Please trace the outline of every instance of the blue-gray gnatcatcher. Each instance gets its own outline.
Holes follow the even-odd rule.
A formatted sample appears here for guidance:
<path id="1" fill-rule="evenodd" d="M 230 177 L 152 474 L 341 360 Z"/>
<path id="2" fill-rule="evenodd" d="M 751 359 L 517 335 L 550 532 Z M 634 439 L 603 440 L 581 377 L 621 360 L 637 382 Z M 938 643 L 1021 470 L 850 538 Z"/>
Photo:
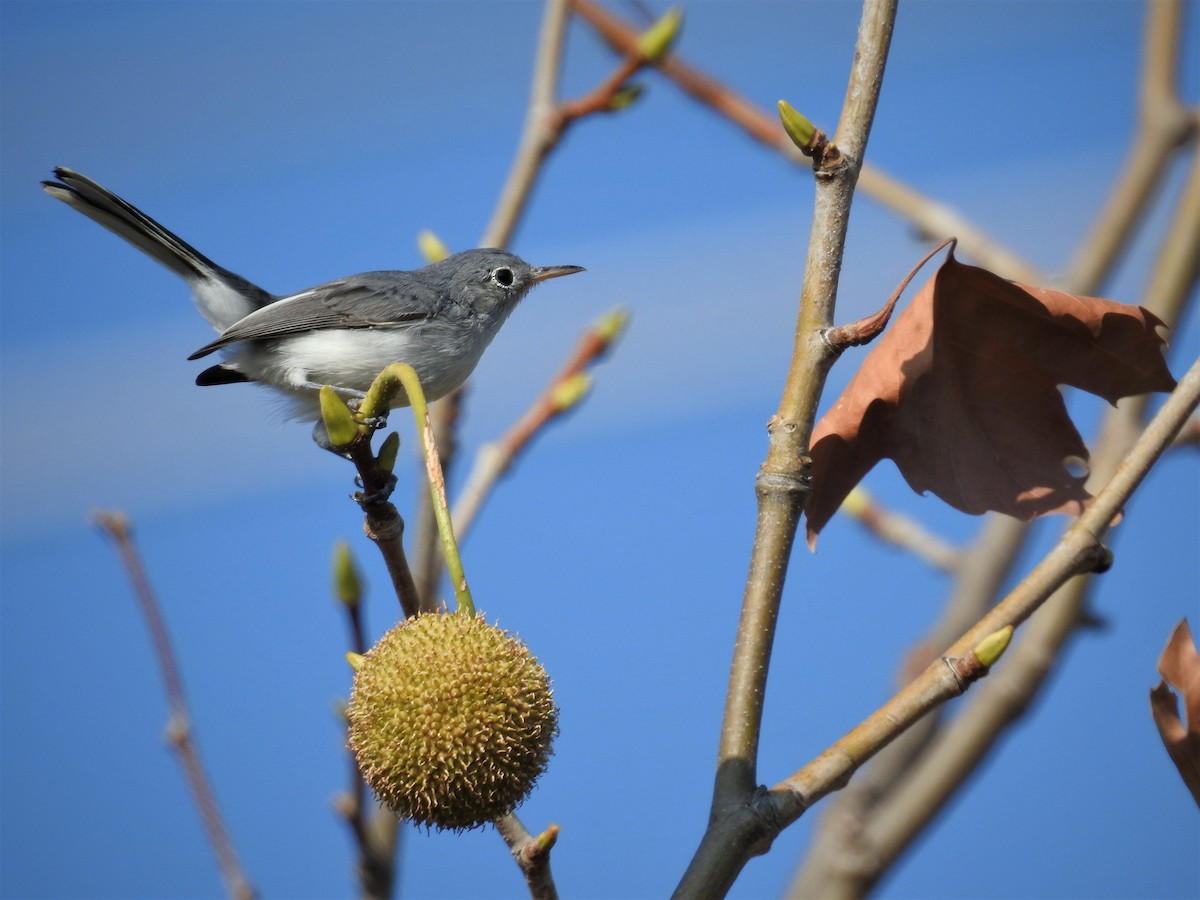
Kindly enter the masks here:
<path id="1" fill-rule="evenodd" d="M 183 278 L 191 289 L 198 309 L 220 334 L 188 358 L 197 359 L 221 349 L 224 361 L 201 372 L 195 383 L 209 385 L 254 382 L 274 387 L 292 399 L 296 415 L 319 416 L 318 390 L 327 383 L 346 399 L 361 399 L 377 374 L 393 362 L 405 362 L 413 366 L 430 401 L 459 388 L 514 307 L 534 285 L 547 279 L 583 271 L 579 266 L 536 267 L 501 249 L 476 249 L 454 254 L 439 262 L 415 271 L 379 271 L 355 275 L 285 296 L 273 295 L 219 266 L 127 202 L 81 174 L 62 167 L 53 170 L 58 181 L 43 181 L 45 191 L 117 234 Z M 394 405 L 407 403 L 401 396 Z"/>

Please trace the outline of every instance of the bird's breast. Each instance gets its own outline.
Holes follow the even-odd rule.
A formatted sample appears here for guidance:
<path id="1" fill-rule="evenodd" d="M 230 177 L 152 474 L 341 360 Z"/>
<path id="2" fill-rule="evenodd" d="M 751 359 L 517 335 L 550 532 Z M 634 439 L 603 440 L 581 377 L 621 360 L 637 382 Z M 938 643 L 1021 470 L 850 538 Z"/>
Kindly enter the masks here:
<path id="1" fill-rule="evenodd" d="M 419 323 L 400 326 L 357 329 L 325 329 L 251 345 L 246 348 L 257 358 L 254 365 L 265 377 L 255 377 L 281 385 L 298 386 L 308 382 L 366 391 L 379 372 L 392 363 L 405 362 L 414 368 L 429 399 L 436 399 L 458 388 L 471 373 L 491 338 L 471 328 L 442 326 L 438 323 Z"/>

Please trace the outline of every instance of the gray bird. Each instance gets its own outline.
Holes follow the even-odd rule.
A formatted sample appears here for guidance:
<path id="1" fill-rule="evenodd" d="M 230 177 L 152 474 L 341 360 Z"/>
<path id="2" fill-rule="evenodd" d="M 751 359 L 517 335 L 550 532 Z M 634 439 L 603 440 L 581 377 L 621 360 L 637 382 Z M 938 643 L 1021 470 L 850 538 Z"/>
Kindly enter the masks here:
<path id="1" fill-rule="evenodd" d="M 501 249 L 466 250 L 418 270 L 370 272 L 347 277 L 286 296 L 276 296 L 219 266 L 127 202 L 81 174 L 60 166 L 53 171 L 58 181 L 43 181 L 45 191 L 117 234 L 183 278 L 191 289 L 198 309 L 220 334 L 188 357 L 194 360 L 222 350 L 224 361 L 201 372 L 195 382 L 201 386 L 253 382 L 273 387 L 291 399 L 294 415 L 319 417 L 318 390 L 327 383 L 348 400 L 361 400 L 377 373 L 393 362 L 406 362 L 415 369 L 429 400 L 440 398 L 459 387 L 472 372 L 481 356 L 515 306 L 537 282 L 582 271 L 578 266 L 536 267 Z M 407 399 L 399 396 L 394 405 L 407 405 Z"/>

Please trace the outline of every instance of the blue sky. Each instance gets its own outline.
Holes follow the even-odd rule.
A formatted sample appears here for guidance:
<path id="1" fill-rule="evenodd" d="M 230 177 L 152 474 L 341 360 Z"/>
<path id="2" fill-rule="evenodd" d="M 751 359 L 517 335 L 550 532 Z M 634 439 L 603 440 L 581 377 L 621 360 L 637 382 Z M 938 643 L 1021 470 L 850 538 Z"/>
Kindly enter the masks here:
<path id="1" fill-rule="evenodd" d="M 184 669 L 200 745 L 247 870 L 266 897 L 333 897 L 354 894 L 350 839 L 328 805 L 346 781 L 335 703 L 349 688 L 344 625 L 327 590 L 333 541 L 350 539 L 373 588 L 367 618 L 376 634 L 397 615 L 376 552 L 361 535 L 348 467 L 311 447 L 307 425 L 285 422 L 267 394 L 239 386 L 199 390 L 186 355 L 211 337 L 178 279 L 38 189 L 54 165 L 72 166 L 120 193 L 223 265 L 279 293 L 364 270 L 418 266 L 417 231 L 431 227 L 456 249 L 475 245 L 491 211 L 520 133 L 541 7 L 531 3 L 5 3 L 0 6 L 0 289 L 0 589 L 0 893 L 5 897 L 205 897 L 221 884 L 162 733 L 167 715 L 145 632 L 111 551 L 87 522 L 89 509 L 119 506 L 132 515 Z M 632 327 L 584 407 L 542 437 L 494 495 L 464 551 L 477 604 L 528 642 L 553 676 L 563 714 L 556 758 L 521 814 L 530 828 L 563 825 L 553 863 L 564 897 L 656 897 L 670 893 L 705 823 L 723 694 L 754 517 L 753 480 L 788 358 L 812 195 L 808 180 L 652 75 L 644 99 L 626 114 L 579 124 L 551 160 L 512 248 L 536 264 L 584 264 L 589 273 L 535 291 L 508 323 L 473 379 L 462 436 L 467 456 L 521 412 L 587 322 L 618 303 L 632 310 Z M 1130 508 L 1093 606 L 1109 627 L 1076 639 L 1044 697 L 881 889 L 884 897 L 1184 897 L 1200 887 L 1195 813 L 1157 739 L 1146 707 L 1157 655 L 1178 616 L 1197 613 L 1197 466 L 1180 453 L 1157 469 Z M 964 214 L 1048 272 L 1060 272 L 1121 166 L 1133 121 L 1142 6 L 1130 2 L 955 3 L 926 0 L 902 8 L 869 159 Z M 888 697 L 896 661 L 938 612 L 946 581 L 835 519 L 815 554 L 796 550 L 771 675 L 759 775 L 771 783 L 793 771 Z M 854 3 L 690 3 L 681 53 L 765 107 L 784 97 L 820 124 L 832 124 L 842 99 L 858 15 Z M 406 832 L 401 887 L 405 897 L 523 896 L 524 886 L 491 830 L 462 836 Z M 863 198 L 855 207 L 838 312 L 843 321 L 878 305 L 924 249 L 906 226 Z M 872 490 L 956 543 L 968 540 L 980 523 L 910 493 L 889 463 L 868 476 Z M 733 897 L 777 897 L 812 826 L 804 819 L 744 870 Z M 594 36 L 572 29 L 563 92 L 588 90 L 613 64 Z M 1160 212 L 1104 293 L 1136 301 L 1164 215 Z M 1177 375 L 1200 350 L 1194 317 L 1174 337 L 1170 360 Z M 1189 21 L 1190 100 L 1200 97 L 1200 26 Z M 862 357 L 849 353 L 833 372 L 828 403 Z M 412 509 L 416 469 L 396 493 L 401 511 Z M 1093 423 L 1100 405 L 1081 402 L 1080 420 Z M 1062 523 L 1039 526 L 1042 548 Z M 408 419 L 392 419 L 411 447 Z"/>

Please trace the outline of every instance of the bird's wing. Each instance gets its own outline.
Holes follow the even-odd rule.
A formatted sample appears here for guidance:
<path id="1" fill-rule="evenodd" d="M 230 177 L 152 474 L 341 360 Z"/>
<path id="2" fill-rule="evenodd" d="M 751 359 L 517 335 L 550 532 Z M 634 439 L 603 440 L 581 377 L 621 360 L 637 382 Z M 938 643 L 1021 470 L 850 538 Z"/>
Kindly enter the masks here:
<path id="1" fill-rule="evenodd" d="M 426 319 L 435 313 L 438 299 L 432 292 L 406 278 L 409 273 L 390 273 L 380 272 L 357 276 L 325 284 L 281 299 L 253 312 L 229 327 L 217 338 L 190 355 L 188 359 L 198 359 L 232 343 L 280 337 L 325 329 L 359 329 L 402 325 Z"/>

